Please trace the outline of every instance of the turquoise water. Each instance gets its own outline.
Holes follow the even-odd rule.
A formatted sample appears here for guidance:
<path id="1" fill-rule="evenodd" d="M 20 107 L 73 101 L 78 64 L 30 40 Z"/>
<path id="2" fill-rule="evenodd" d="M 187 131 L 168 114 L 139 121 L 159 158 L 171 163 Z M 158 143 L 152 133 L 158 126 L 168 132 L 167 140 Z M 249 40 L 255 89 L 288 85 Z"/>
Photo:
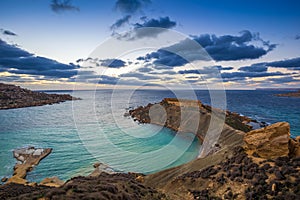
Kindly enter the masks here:
<path id="1" fill-rule="evenodd" d="M 0 111 L 0 177 L 11 175 L 15 161 L 12 155 L 12 150 L 19 147 L 30 146 L 53 148 L 53 152 L 40 163 L 33 171 L 28 174 L 28 180 L 39 181 L 45 177 L 56 176 L 65 180 L 77 175 L 86 175 L 93 170 L 92 164 L 96 162 L 103 162 L 120 171 L 131 171 L 149 173 L 187 162 L 196 158 L 200 148 L 199 144 L 192 134 L 177 134 L 169 129 L 153 125 L 144 125 L 134 122 L 131 118 L 123 116 L 127 108 L 157 102 L 166 97 L 175 97 L 174 93 L 168 91 L 138 90 L 130 95 L 130 99 L 125 98 L 129 91 L 100 90 L 95 93 L 87 91 L 80 91 L 73 95 L 84 99 L 79 101 L 43 106 Z M 300 98 L 289 98 L 275 97 L 274 94 L 283 91 L 226 91 L 227 108 L 232 111 L 238 112 L 265 122 L 272 123 L 279 121 L 288 121 L 291 125 L 291 132 L 292 136 L 300 135 Z M 196 91 L 196 97 L 205 103 L 210 104 L 210 97 L 208 91 Z M 190 99 L 195 99 L 188 91 L 181 91 L 181 96 Z"/>
<path id="2" fill-rule="evenodd" d="M 55 176 L 65 180 L 77 175 L 86 175 L 93 170 L 92 164 L 96 162 L 103 162 L 120 171 L 131 171 L 148 173 L 185 163 L 197 157 L 199 150 L 199 144 L 192 134 L 180 135 L 166 128 L 153 125 L 142 125 L 135 122 L 130 118 L 123 116 L 126 111 L 126 103 L 122 101 L 122 94 L 117 94 L 116 99 L 121 99 L 116 102 L 117 109 L 114 110 L 114 117 L 110 111 L 111 97 L 111 91 L 107 90 L 97 91 L 95 99 L 89 92 L 79 92 L 75 95 L 84 99 L 76 102 L 66 102 L 58 104 L 0 111 L 0 133 L 1 137 L 0 168 L 0 177 L 11 175 L 15 161 L 12 155 L 12 149 L 29 145 L 37 147 L 53 148 L 53 152 L 40 163 L 33 171 L 28 174 L 28 179 L 34 181 L 39 181 L 46 177 Z M 150 101 L 136 97 L 130 104 L 132 106 L 143 104 Z"/>

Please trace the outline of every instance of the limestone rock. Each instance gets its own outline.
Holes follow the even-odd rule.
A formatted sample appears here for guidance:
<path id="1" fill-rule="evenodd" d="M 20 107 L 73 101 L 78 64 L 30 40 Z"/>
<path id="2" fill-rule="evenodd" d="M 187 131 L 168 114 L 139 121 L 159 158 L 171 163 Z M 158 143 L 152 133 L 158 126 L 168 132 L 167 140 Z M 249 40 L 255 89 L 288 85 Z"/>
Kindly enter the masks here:
<path id="1" fill-rule="evenodd" d="M 61 180 L 57 177 L 56 176 L 52 177 L 48 177 L 42 180 L 39 184 L 40 185 L 52 187 L 59 187 L 63 185 L 64 183 L 65 182 Z"/>
<path id="2" fill-rule="evenodd" d="M 290 125 L 286 122 L 281 122 L 274 124 L 261 129 L 251 131 L 251 132 L 246 133 L 244 137 L 244 141 L 246 144 L 249 151 L 248 152 L 254 153 L 263 158 L 275 158 L 283 156 L 288 156 L 289 154 L 290 127 Z"/>

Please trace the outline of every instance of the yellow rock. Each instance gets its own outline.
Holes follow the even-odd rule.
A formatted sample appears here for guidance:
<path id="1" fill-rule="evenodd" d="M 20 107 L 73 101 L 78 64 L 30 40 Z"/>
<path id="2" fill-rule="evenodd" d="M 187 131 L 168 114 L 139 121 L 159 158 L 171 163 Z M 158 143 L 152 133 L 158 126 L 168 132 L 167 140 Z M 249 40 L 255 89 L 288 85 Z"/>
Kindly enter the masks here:
<path id="1" fill-rule="evenodd" d="M 274 124 L 261 129 L 255 130 L 252 131 L 245 134 L 244 139 L 245 144 L 246 143 L 247 147 L 250 151 L 255 153 L 259 155 L 260 157 L 268 159 L 269 158 L 275 158 L 283 156 L 288 156 L 289 154 L 290 127 L 290 125 L 286 122 L 280 122 L 275 124 Z"/>

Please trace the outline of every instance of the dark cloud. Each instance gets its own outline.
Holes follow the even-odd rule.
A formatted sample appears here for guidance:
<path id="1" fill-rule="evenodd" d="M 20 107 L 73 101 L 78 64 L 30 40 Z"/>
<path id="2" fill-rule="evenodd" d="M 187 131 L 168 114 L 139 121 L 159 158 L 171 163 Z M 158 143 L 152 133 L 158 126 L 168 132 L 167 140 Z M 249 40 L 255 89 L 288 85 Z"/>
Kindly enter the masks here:
<path id="1" fill-rule="evenodd" d="M 140 73 L 135 72 L 131 72 L 129 73 L 128 73 L 120 75 L 120 77 L 136 78 L 140 80 L 147 80 L 160 79 L 160 77 L 158 76 L 151 76 Z"/>
<path id="2" fill-rule="evenodd" d="M 134 27 L 137 28 L 151 27 L 164 28 L 169 29 L 167 28 L 172 28 L 176 26 L 176 22 L 175 21 L 171 21 L 169 17 L 165 16 L 167 17 L 161 17 L 158 19 L 151 19 L 149 20 L 145 19 L 143 24 L 138 23 L 134 24 Z"/>
<path id="3" fill-rule="evenodd" d="M 295 40 L 299 40 L 300 39 L 300 35 L 299 34 L 295 36 Z"/>
<path id="4" fill-rule="evenodd" d="M 270 44 L 270 42 L 261 39 L 258 34 L 252 33 L 247 30 L 242 31 L 240 36 L 225 35 L 218 37 L 215 35 L 209 35 L 193 36 L 193 39 L 199 43 L 208 53 L 214 60 L 219 61 L 239 60 L 248 59 L 255 59 L 267 54 L 268 52 L 273 50 L 277 46 L 274 44 Z M 261 42 L 261 46 L 256 46 L 250 43 L 255 41 Z"/>
<path id="5" fill-rule="evenodd" d="M 177 23 L 176 22 L 171 20 L 168 16 L 164 17 L 161 17 L 157 19 L 149 19 L 145 18 L 143 19 L 143 23 L 135 23 L 131 31 L 124 34 L 116 34 L 118 39 L 133 40 L 148 37 L 156 37 L 160 34 L 164 32 L 168 29 L 174 28 L 175 27 Z"/>
<path id="6" fill-rule="evenodd" d="M 234 68 L 230 67 L 224 67 L 217 65 L 219 66 L 207 66 L 199 69 L 183 70 L 178 71 L 179 74 L 203 74 L 201 75 L 208 74 L 215 74 L 220 72 L 220 70 L 231 70 Z"/>
<path id="7" fill-rule="evenodd" d="M 77 11 L 81 10 L 77 7 L 73 5 L 72 6 L 72 1 L 70 0 L 52 0 L 52 3 L 50 4 L 52 11 L 57 12 L 55 13 L 60 13 L 66 11 Z"/>
<path id="8" fill-rule="evenodd" d="M 268 66 L 267 68 L 266 63 L 255 63 L 257 64 L 253 64 L 249 66 L 240 67 L 239 69 L 240 71 L 251 72 L 266 72 L 268 70 Z"/>
<path id="9" fill-rule="evenodd" d="M 0 29 L 0 32 L 1 30 L 2 34 L 12 36 L 17 36 L 17 34 L 13 32 L 8 30 Z"/>
<path id="10" fill-rule="evenodd" d="M 123 17 L 124 18 L 118 19 L 113 25 L 112 24 L 110 28 L 113 32 L 114 31 L 119 28 L 123 26 L 124 24 L 129 23 L 129 21 L 131 17 L 131 15 L 127 15 Z"/>
<path id="11" fill-rule="evenodd" d="M 200 52 L 192 47 L 193 45 L 189 38 L 169 47 L 163 48 L 155 52 L 146 55 L 144 58 L 140 57 L 137 59 L 148 61 L 154 59 L 153 63 L 156 64 L 171 66 L 172 67 L 177 66 L 181 66 L 188 63 L 187 60 L 183 59 L 182 57 L 170 52 L 179 52 L 187 57 L 189 61 L 202 60 L 209 60 L 208 55 L 212 57 L 215 61 L 231 61 L 249 59 L 256 59 L 261 57 L 274 49 L 277 46 L 261 39 L 258 34 L 251 33 L 250 31 L 244 31 L 238 36 L 225 35 L 218 37 L 215 35 L 208 35 L 208 34 L 197 36 L 192 36 L 193 41 L 195 41 L 202 46 L 208 54 L 207 56 L 202 52 Z M 260 46 L 255 46 L 252 42 L 260 43 Z"/>
<path id="12" fill-rule="evenodd" d="M 269 62 L 268 61 L 267 66 L 273 67 L 284 68 L 295 69 L 299 69 L 300 67 L 300 57 L 298 57 L 296 58 L 289 59 L 278 61 L 273 62 Z"/>
<path id="13" fill-rule="evenodd" d="M 138 71 L 141 72 L 151 72 L 153 70 L 151 68 L 141 67 L 143 68 L 139 68 Z"/>
<path id="14" fill-rule="evenodd" d="M 116 5 L 115 3 L 115 8 L 121 12 L 121 13 L 132 14 L 136 13 L 137 12 L 142 10 L 144 6 L 151 3 L 151 0 L 117 0 Z"/>
<path id="15" fill-rule="evenodd" d="M 296 79 L 295 79 L 291 76 L 285 76 L 287 77 L 273 78 L 268 78 L 268 81 L 273 83 L 274 84 L 280 84 L 294 82 L 300 82 L 300 80 Z"/>
<path id="16" fill-rule="evenodd" d="M 8 44 L 4 41 L 0 39 L 0 58 L 10 58 L 23 57 L 27 57 L 32 56 L 34 55 L 26 51 L 21 49 L 18 47 L 17 46 Z"/>
<path id="17" fill-rule="evenodd" d="M 229 73 L 225 72 L 227 73 L 222 73 L 221 75 L 223 79 L 227 79 L 242 78 L 250 78 L 267 77 L 274 76 L 291 75 L 289 74 L 284 74 L 280 72 L 233 72 Z"/>
<path id="18" fill-rule="evenodd" d="M 0 39 L 0 68 L 11 73 L 18 74 L 25 74 L 34 75 L 45 76 L 49 78 L 69 78 L 77 74 L 77 69 L 80 67 L 71 63 L 67 64 L 63 64 L 53 60 L 43 57 L 36 56 L 16 46 L 8 44 Z"/>
<path id="19" fill-rule="evenodd" d="M 100 60 L 102 66 L 113 68 L 117 68 L 124 67 L 126 66 L 126 62 L 122 60 L 118 59 L 103 59 L 105 60 Z"/>

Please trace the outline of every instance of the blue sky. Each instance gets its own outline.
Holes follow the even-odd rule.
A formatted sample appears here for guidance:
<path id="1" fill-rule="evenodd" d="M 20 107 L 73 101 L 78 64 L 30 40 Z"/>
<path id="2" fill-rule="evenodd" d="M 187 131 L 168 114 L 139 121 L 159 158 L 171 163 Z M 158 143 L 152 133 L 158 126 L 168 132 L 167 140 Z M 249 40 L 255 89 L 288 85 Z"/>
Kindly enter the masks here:
<path id="1" fill-rule="evenodd" d="M 76 84 L 83 88 L 87 88 L 98 82 L 103 87 L 109 87 L 116 84 L 122 79 L 122 86 L 143 85 L 166 85 L 185 88 L 187 83 L 195 88 L 203 88 L 207 82 L 213 83 L 215 79 L 207 69 L 218 71 L 226 88 L 232 89 L 236 88 L 251 89 L 258 87 L 299 87 L 300 53 L 300 14 L 299 10 L 300 2 L 295 0 L 278 1 L 198 0 L 183 1 L 171 0 L 103 0 L 99 1 L 73 0 L 0 0 L 0 81 L 13 83 L 35 89 L 67 89 Z M 162 38 L 167 31 L 139 32 L 138 28 L 152 27 L 165 28 L 182 34 L 199 43 L 213 59 L 215 63 L 198 64 L 201 59 L 193 58 L 192 62 L 198 62 L 196 69 L 189 69 L 188 62 L 183 62 L 180 57 L 165 52 L 166 45 L 157 50 L 145 51 L 117 58 L 107 57 L 100 57 L 86 60 L 97 47 L 112 37 L 124 38 L 125 32 L 131 32 L 130 40 L 143 40 L 148 41 L 154 38 Z M 170 47 L 176 43 L 186 53 L 190 55 L 194 53 L 180 41 L 176 41 Z M 124 43 L 120 43 L 110 47 L 109 51 L 113 51 Z M 158 68 L 158 64 L 166 66 Z M 114 62 L 109 65 L 108 61 Z"/>

